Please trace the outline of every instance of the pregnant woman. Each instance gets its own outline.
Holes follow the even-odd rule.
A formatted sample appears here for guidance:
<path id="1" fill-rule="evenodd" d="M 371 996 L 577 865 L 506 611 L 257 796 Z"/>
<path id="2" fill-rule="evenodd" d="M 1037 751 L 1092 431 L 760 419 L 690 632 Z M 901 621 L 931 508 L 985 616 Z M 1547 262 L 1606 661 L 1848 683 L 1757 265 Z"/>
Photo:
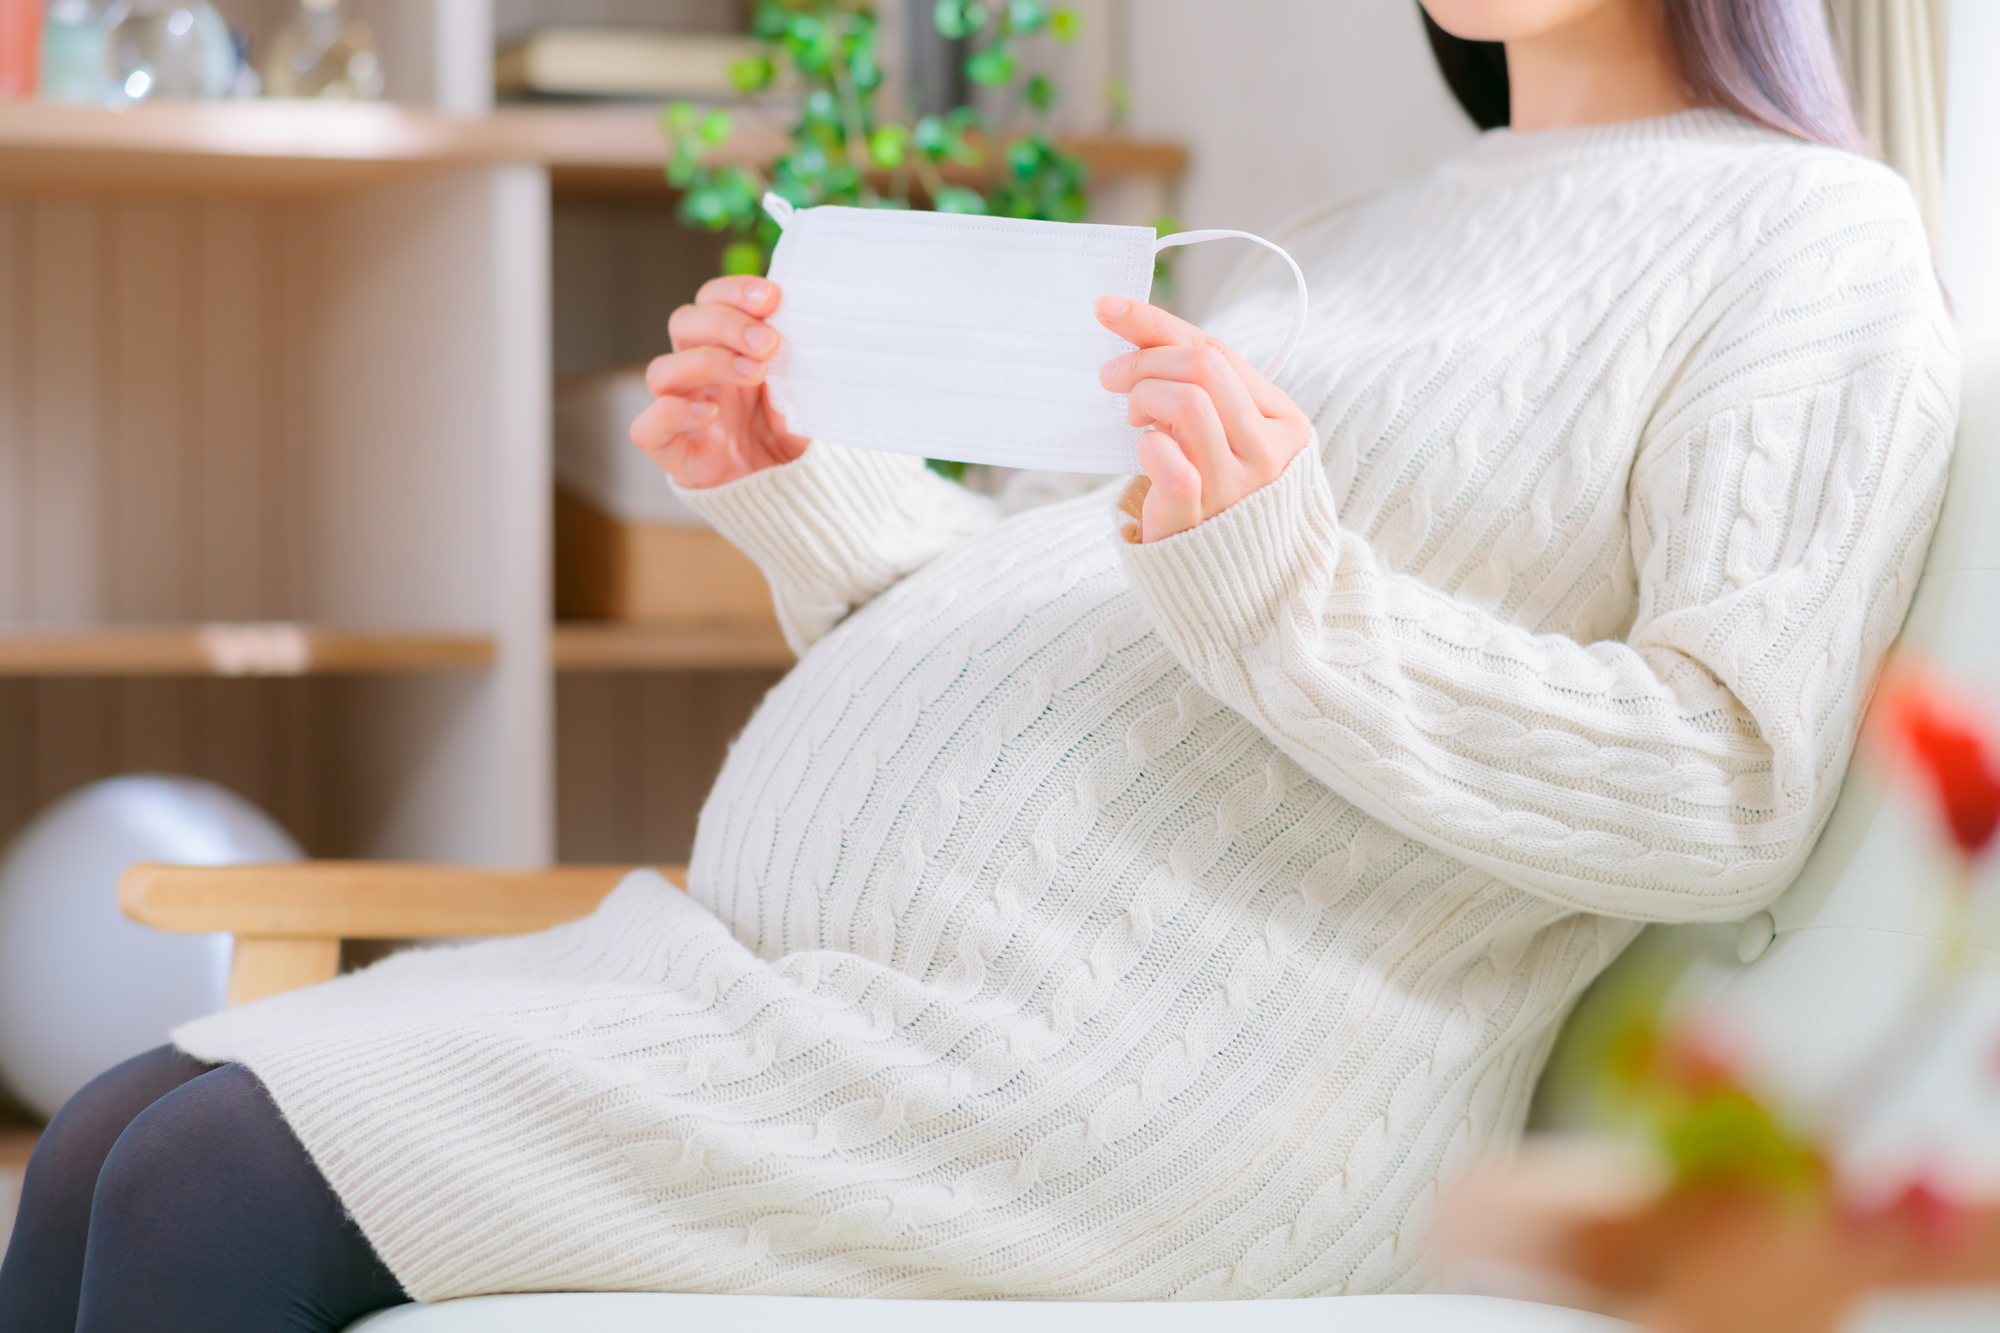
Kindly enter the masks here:
<path id="1" fill-rule="evenodd" d="M 1646 921 L 1738 920 L 1773 902 L 1827 818 L 1872 682 L 1913 590 L 1943 486 L 1957 405 L 1953 338 L 1911 192 L 1857 149 L 1814 0 L 1427 0 L 1438 46 L 1470 106 L 1510 109 L 1513 122 L 1423 177 L 1329 212 L 1283 238 L 1311 277 L 1314 322 L 1279 384 L 1255 373 L 1288 323 L 1291 282 L 1249 289 L 1201 333 L 1154 308 L 1107 298 L 1098 317 L 1137 346 L 1102 371 L 1145 425 L 1144 479 L 1012 518 L 908 460 L 790 435 L 762 389 L 783 293 L 762 279 L 720 279 L 677 315 L 634 438 L 765 572 L 800 662 L 748 724 L 702 814 L 688 894 L 638 874 L 588 919 L 536 936 L 400 956 L 361 974 L 202 1020 L 80 1094 L 42 1140 L 0 1286 L 4 1328 L 328 1327 L 396 1300 L 553 1289 L 1092 1298 L 1292 1296 L 1421 1288 L 1439 1185 L 1512 1137 L 1565 1007 Z"/>

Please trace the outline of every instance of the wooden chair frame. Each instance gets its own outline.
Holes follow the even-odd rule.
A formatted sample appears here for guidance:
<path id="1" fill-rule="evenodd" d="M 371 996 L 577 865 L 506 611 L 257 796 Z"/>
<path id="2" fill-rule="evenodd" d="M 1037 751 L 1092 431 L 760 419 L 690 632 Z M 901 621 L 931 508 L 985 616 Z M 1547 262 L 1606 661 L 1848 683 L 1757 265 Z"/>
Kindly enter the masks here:
<path id="1" fill-rule="evenodd" d="M 588 915 L 633 867 L 567 866 L 527 872 L 385 862 L 324 861 L 300 863 L 201 867 L 138 863 L 126 870 L 118 885 L 120 909 L 132 920 L 157 929 L 185 933 L 228 932 L 235 937 L 226 1003 L 235 1005 L 332 979 L 338 972 L 342 940 L 491 936 L 530 933 Z M 685 867 L 661 867 L 661 874 L 684 888 Z"/>

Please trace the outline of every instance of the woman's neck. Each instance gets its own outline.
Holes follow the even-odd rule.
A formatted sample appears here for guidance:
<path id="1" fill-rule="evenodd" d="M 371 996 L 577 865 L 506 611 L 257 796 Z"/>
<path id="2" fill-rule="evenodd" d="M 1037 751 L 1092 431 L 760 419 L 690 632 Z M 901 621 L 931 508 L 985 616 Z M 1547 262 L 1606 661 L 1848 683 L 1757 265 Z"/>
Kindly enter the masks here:
<path id="1" fill-rule="evenodd" d="M 1530 38 L 1508 41 L 1506 47 L 1511 96 L 1511 127 L 1526 131 L 1607 124 L 1666 115 L 1689 109 L 1693 104 L 1669 59 L 1653 5 L 1645 0 L 1598 5 L 1576 20 Z"/>

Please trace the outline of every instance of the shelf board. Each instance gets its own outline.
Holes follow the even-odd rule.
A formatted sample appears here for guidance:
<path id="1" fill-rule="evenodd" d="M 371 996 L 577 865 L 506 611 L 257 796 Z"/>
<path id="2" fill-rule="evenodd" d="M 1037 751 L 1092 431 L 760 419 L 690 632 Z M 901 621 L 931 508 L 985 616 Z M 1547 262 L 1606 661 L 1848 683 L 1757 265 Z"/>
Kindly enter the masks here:
<path id="1" fill-rule="evenodd" d="M 0 103 L 0 188 L 126 193 L 292 195 L 338 192 L 427 168 L 519 162 L 602 171 L 658 171 L 665 150 L 650 114 L 628 108 L 508 108 L 485 117 L 459 118 L 393 105 L 275 100 L 251 102 L 161 102 L 118 111 L 23 102 Z M 764 152 L 758 126 L 746 121 L 729 148 L 734 155 Z"/>
<path id="2" fill-rule="evenodd" d="M 73 629 L 0 629 L 0 677 L 241 676 L 280 677 L 344 673 L 372 673 L 478 669 L 492 663 L 495 649 L 490 636 L 358 631 L 279 623 L 215 623 L 194 625 L 92 627 Z"/>
<path id="3" fill-rule="evenodd" d="M 711 670 L 789 668 L 797 660 L 775 625 L 763 627 L 566 622 L 557 624 L 552 635 L 552 660 L 556 671 L 573 673 L 660 670 Z"/>
<path id="4" fill-rule="evenodd" d="M 505 106 L 484 117 L 460 118 L 402 105 L 275 100 L 147 103 L 123 110 L 0 101 L 0 189 L 125 194 L 293 196 L 336 192 L 371 185 L 409 172 L 458 165 L 533 163 L 549 166 L 555 189 L 574 193 L 664 194 L 664 148 L 651 107 Z M 1070 142 L 1101 178 L 1140 175 L 1178 177 L 1186 168 L 1186 152 L 1178 146 L 1101 137 Z M 775 112 L 732 108 L 737 128 L 718 158 L 745 163 L 769 163 L 784 149 L 788 126 Z"/>

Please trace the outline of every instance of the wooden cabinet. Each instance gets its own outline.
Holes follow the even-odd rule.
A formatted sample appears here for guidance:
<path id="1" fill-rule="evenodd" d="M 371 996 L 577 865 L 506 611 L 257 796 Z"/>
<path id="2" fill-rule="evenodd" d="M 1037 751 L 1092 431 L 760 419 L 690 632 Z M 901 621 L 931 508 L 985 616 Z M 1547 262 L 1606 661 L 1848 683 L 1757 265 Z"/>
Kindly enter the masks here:
<path id="1" fill-rule="evenodd" d="M 0 833 L 76 783 L 117 770 L 166 769 L 216 777 L 270 808 L 316 852 L 530 864 L 551 859 L 547 469 L 549 172 L 495 126 L 382 106 L 226 105 L 141 107 L 124 113 L 0 104 L 0 625 Z"/>
<path id="2" fill-rule="evenodd" d="M 791 657 L 769 626 L 556 624 L 552 616 L 550 394 L 553 374 L 634 363 L 665 349 L 664 316 L 715 271 L 716 242 L 680 229 L 660 174 L 661 144 L 647 109 L 519 108 L 466 117 L 386 104 L 164 104 L 114 112 L 0 102 L 0 841 L 71 786 L 119 771 L 177 771 L 215 778 L 265 806 L 317 854 L 501 864 L 685 858 L 697 808 L 729 738 Z M 1084 145 L 1107 178 L 1173 176 L 1174 152 L 1108 141 Z M 745 117 L 726 153 L 765 161 L 781 142 L 777 125 Z"/>

